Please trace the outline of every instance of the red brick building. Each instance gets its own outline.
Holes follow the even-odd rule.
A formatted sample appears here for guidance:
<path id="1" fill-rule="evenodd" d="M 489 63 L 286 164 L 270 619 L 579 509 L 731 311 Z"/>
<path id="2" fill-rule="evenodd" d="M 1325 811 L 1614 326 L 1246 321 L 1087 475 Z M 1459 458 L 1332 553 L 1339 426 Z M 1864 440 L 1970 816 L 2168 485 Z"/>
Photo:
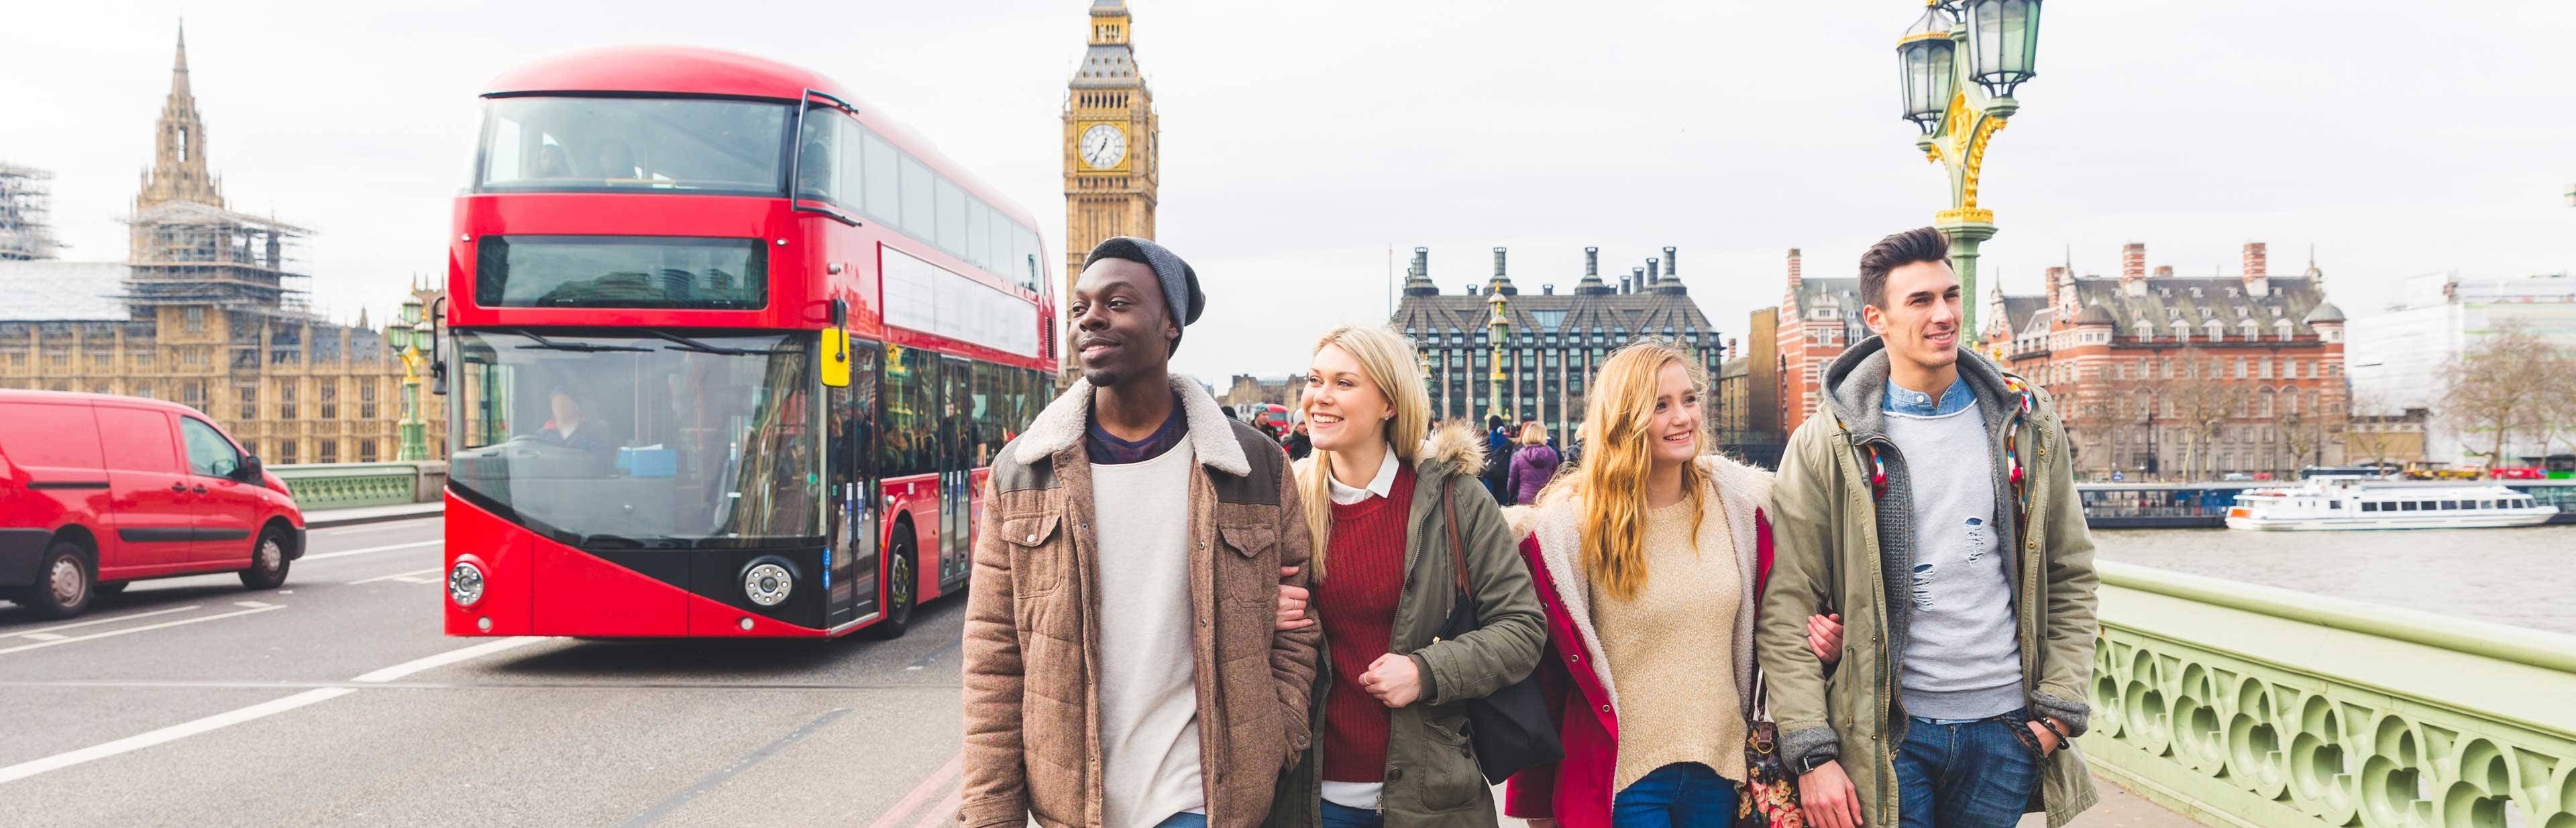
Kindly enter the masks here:
<path id="1" fill-rule="evenodd" d="M 2304 465 L 2341 463 L 2345 404 L 2342 313 L 2326 299 L 2323 274 L 2313 264 L 2299 276 L 2270 276 L 2264 243 L 2245 244 L 2240 274 L 2177 278 L 2168 265 L 2149 271 L 2143 243 L 2126 245 L 2118 277 L 2074 276 L 2067 267 L 2049 268 L 2042 295 L 2006 296 L 1999 287 L 1987 291 L 1976 342 L 1996 361 L 2051 390 L 2075 448 L 2081 478 L 2207 478 L 2234 472 L 2286 474 Z M 1781 407 L 1787 423 L 1801 422 L 1817 408 L 1821 370 L 1849 344 L 1866 336 L 1856 278 L 1803 279 L 1797 251 L 1791 250 L 1777 339 L 1783 361 Z"/>

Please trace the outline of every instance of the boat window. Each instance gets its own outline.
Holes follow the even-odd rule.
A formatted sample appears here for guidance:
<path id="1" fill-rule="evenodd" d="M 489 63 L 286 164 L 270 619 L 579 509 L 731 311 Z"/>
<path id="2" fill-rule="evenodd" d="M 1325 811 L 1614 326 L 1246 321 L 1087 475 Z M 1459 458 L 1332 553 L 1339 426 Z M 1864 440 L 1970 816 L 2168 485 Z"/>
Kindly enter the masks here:
<path id="1" fill-rule="evenodd" d="M 2365 512 L 2374 512 L 2379 511 L 2378 507 L 2379 503 L 2366 501 L 2361 503 L 2361 510 Z"/>
<path id="2" fill-rule="evenodd" d="M 2489 500 L 2482 500 L 2475 503 L 2474 508 L 2483 509 L 2490 509 L 2495 508 L 2495 501 Z"/>
<path id="3" fill-rule="evenodd" d="M 2458 501 L 2452 500 L 2445 500 L 2440 502 L 2439 508 L 2443 510 L 2454 510 L 2459 508 Z"/>

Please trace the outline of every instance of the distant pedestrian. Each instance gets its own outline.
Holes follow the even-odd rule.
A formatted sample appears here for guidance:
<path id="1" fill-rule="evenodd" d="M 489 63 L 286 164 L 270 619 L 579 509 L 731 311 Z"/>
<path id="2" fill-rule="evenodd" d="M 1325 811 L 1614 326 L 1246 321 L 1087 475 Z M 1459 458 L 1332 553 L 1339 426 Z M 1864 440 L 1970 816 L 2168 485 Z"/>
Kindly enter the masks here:
<path id="1" fill-rule="evenodd" d="M 1553 478 L 1561 459 L 1557 451 L 1548 445 L 1546 432 L 1538 423 L 1531 422 L 1523 424 L 1519 439 L 1520 447 L 1514 454 L 1510 464 L 1506 489 L 1512 496 L 1504 505 L 1525 505 L 1535 503 L 1539 491 Z"/>
<path id="2" fill-rule="evenodd" d="M 1284 444 L 1291 461 L 1303 460 L 1311 453 L 1312 443 L 1306 422 L 1301 420 L 1292 425 L 1291 432 Z"/>
<path id="3" fill-rule="evenodd" d="M 1487 454 L 1482 479 L 1489 491 L 1498 502 L 1509 502 L 1509 496 L 1507 489 L 1509 463 L 1515 444 L 1512 433 L 1505 418 L 1499 415 L 1488 415 L 1487 420 L 1486 450 Z"/>

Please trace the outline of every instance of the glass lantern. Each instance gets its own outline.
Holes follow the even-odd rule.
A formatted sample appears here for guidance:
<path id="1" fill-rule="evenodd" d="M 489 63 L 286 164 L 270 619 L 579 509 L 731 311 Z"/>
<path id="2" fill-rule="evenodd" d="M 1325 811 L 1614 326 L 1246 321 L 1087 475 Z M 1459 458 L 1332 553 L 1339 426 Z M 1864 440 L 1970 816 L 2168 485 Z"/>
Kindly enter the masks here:
<path id="1" fill-rule="evenodd" d="M 1917 22 L 1908 28 L 1898 43 L 1901 70 L 1903 118 L 1916 124 L 1927 135 L 1935 131 L 1955 92 L 1956 77 L 1954 71 L 1955 45 L 1951 37 L 1952 18 L 1938 6 L 1930 6 Z"/>
<path id="2" fill-rule="evenodd" d="M 2040 16 L 2041 0 L 1963 0 L 1968 32 L 1969 76 L 1993 97 L 2010 97 L 2017 86 L 2035 75 L 2035 55 Z"/>

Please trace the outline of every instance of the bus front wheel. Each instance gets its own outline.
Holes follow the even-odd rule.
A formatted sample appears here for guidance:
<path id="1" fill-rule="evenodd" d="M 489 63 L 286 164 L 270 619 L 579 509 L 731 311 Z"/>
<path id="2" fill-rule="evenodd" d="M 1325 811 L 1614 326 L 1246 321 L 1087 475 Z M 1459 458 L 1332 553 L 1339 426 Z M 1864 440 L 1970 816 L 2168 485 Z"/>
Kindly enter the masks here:
<path id="1" fill-rule="evenodd" d="M 863 630 L 868 637 L 881 640 L 897 638 L 906 632 L 916 601 L 918 575 L 914 569 L 915 545 L 912 530 L 908 526 L 898 528 L 890 545 L 882 616 L 877 623 Z"/>

